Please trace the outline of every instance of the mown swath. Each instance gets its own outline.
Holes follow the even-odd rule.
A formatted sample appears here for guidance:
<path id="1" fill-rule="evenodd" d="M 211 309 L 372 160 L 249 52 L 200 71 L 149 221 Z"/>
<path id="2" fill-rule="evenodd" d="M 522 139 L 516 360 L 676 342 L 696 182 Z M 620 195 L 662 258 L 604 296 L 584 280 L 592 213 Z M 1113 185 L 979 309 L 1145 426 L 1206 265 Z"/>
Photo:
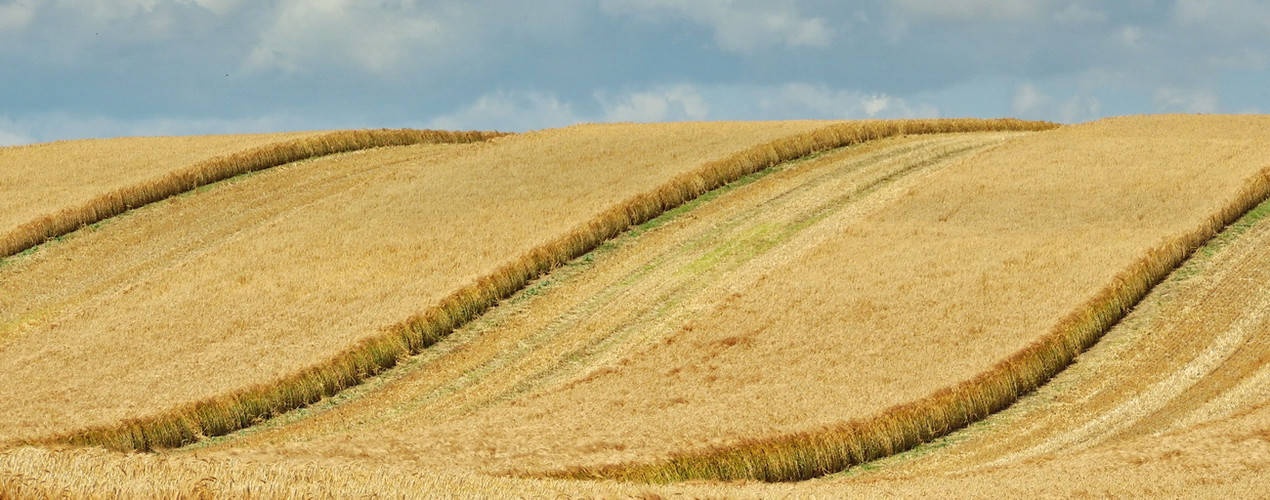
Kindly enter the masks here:
<path id="1" fill-rule="evenodd" d="M 395 130 L 370 130 L 339 131 L 273 143 L 224 156 L 212 158 L 187 167 L 164 173 L 156 178 L 101 194 L 81 204 L 60 208 L 55 212 L 21 224 L 0 234 L 0 258 L 16 254 L 36 246 L 46 241 L 139 207 L 209 184 L 243 174 L 310 158 L 368 148 L 399 145 L 477 142 L 504 135 L 496 132 L 463 132 L 403 129 Z"/>
<path id="2" fill-rule="evenodd" d="M 761 169 L 820 150 L 896 135 L 986 130 L 1031 130 L 1053 128 L 1053 124 L 1004 120 L 911 120 L 843 123 L 755 146 L 676 178 L 652 192 L 633 197 L 605 211 L 578 228 L 532 250 L 472 284 L 453 293 L 419 315 L 409 318 L 382 334 L 361 342 L 328 360 L 270 383 L 200 402 L 166 413 L 47 439 L 40 442 L 98 445 L 113 449 L 151 449 L 180 446 L 204 436 L 214 436 L 248 426 L 265 417 L 317 401 L 396 364 L 398 359 L 427 347 L 545 271 L 583 253 L 634 224 L 638 224 L 722 184 Z"/>
<path id="3" fill-rule="evenodd" d="M 1092 298 L 1061 319 L 1046 335 L 972 378 L 940 390 L 918 400 L 889 408 L 874 417 L 854 420 L 820 430 L 746 441 L 741 444 L 702 451 L 681 453 L 666 461 L 577 468 L 561 472 L 554 477 L 605 478 L 654 482 L 669 482 L 698 479 L 782 481 L 799 481 L 838 472 L 854 465 L 898 453 L 963 427 L 1004 408 L 1041 385 L 1070 364 L 1075 357 L 1097 341 L 1156 285 L 1209 239 L 1270 196 L 1270 169 L 1259 170 L 1220 208 L 1197 225 L 1148 250 L 1110 280 Z"/>

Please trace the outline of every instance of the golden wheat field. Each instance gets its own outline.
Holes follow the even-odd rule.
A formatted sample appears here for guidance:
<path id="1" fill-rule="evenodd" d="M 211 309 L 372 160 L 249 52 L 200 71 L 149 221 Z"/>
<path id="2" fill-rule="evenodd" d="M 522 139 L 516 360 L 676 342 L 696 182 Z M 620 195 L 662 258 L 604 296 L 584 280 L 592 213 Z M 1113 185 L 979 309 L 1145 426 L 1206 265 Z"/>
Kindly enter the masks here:
<path id="1" fill-rule="evenodd" d="M 147 137 L 66 141 L 0 149 L 0 195 L 0 255 L 8 256 L 85 226 L 188 190 L 237 175 L 318 156 L 373 147 L 422 143 L 476 142 L 502 134 L 488 132 L 462 132 L 382 129 L 370 130 L 180 137 Z"/>
<path id="2" fill-rule="evenodd" d="M 345 144 L 247 162 L 245 153 L 341 134 L 102 140 L 0 149 L 0 188 L 21 211 L 1 219 L 10 229 L 56 213 L 79 230 L 44 233 L 29 251 L 15 243 L 0 271 L 0 498 L 626 497 L 630 498 L 1232 496 L 1269 493 L 1260 480 L 1270 469 L 1270 202 L 1270 116 L 1127 116 L 1068 126 L 1010 120 L 799 121 L 584 125 L 519 134 L 410 131 L 410 138 L 342 139 Z M 89 217 L 65 215 L 103 195 L 143 187 L 161 194 Z M 24 179 L 31 170 L 89 169 L 65 158 L 100 159 L 90 183 Z M 249 164 L 200 181 L 158 182 L 166 174 L 210 169 L 212 165 Z"/>
<path id="3" fill-rule="evenodd" d="M 102 194 L 158 177 L 173 170 L 211 158 L 267 144 L 317 135 L 319 132 L 177 137 L 148 137 L 63 141 L 0 149 L 0 160 L 5 167 L 2 173 L 3 209 L 0 213 L 0 225 L 6 232 L 35 219 L 87 201 Z"/>

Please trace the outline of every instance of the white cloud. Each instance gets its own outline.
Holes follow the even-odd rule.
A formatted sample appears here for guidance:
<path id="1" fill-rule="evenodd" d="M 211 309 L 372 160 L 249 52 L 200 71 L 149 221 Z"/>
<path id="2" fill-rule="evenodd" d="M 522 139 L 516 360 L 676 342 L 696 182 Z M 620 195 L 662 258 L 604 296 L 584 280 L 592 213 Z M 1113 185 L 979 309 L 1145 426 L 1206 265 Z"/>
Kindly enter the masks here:
<path id="1" fill-rule="evenodd" d="M 1171 87 L 1163 87 L 1156 90 L 1153 97 L 1153 102 L 1158 112 L 1215 113 L 1220 109 L 1220 99 L 1212 89 L 1186 89 Z"/>
<path id="2" fill-rule="evenodd" d="M 1216 36 L 1229 39 L 1243 38 L 1250 36 L 1264 40 L 1270 38 L 1270 2 L 1262 0 L 1179 0 L 1172 6 L 1171 16 L 1180 27 L 1190 30 L 1199 29 L 1206 32 L 1203 36 Z"/>
<path id="3" fill-rule="evenodd" d="M 660 121 L 709 119 L 874 118 L 945 115 L 994 116 L 1005 114 L 1070 122 L 1099 115 L 1164 111 L 1230 111 L 1269 108 L 1263 88 L 1270 79 L 1270 0 L 1136 0 L 1127 3 L 1090 0 L 898 0 L 894 2 L 834 2 L 827 0 L 567 0 L 550 4 L 475 0 L 0 0 L 0 69 L 0 112 L 20 122 L 3 129 L 7 140 L 48 138 L 54 128 L 75 136 L 207 130 L 134 118 L 147 116 L 293 114 L 335 125 L 397 126 L 433 118 L 451 128 L 530 129 L 594 120 Z M 53 110 L 74 110 L 82 124 L 27 119 Z"/>
<path id="4" fill-rule="evenodd" d="M 1028 119 L 1035 119 L 1057 121 L 1067 123 L 1074 123 L 1095 119 L 1101 116 L 1102 106 L 1100 101 L 1096 98 L 1078 93 L 1062 101 L 1057 100 L 1031 83 L 1025 83 L 1017 87 L 1011 102 L 1011 113 L 1016 117 Z"/>
<path id="5" fill-rule="evenodd" d="M 560 101 L 555 95 L 531 91 L 504 91 L 500 90 L 480 97 L 475 102 L 456 111 L 437 117 L 428 123 L 427 128 L 454 130 L 476 129 L 481 130 L 522 131 L 564 126 L 587 121 L 574 113 L 572 104 Z"/>
<path id="6" fill-rule="evenodd" d="M 160 4 L 160 0 L 57 0 L 57 6 L 62 9 L 72 10 L 88 18 L 99 21 L 110 21 L 135 17 L 153 13 Z"/>
<path id="7" fill-rule="evenodd" d="M 1084 6 L 1077 4 L 1072 4 L 1061 10 L 1053 13 L 1052 18 L 1056 21 L 1061 23 L 1078 25 L 1083 24 L 1099 24 L 1107 21 L 1107 15 L 1103 12 Z"/>
<path id="8" fill-rule="evenodd" d="M 1051 98 L 1030 83 L 1021 85 L 1016 89 L 1015 94 L 1011 102 L 1011 110 L 1017 116 L 1028 116 L 1040 110 L 1051 102 Z"/>
<path id="9" fill-rule="evenodd" d="M 260 33 L 259 42 L 249 53 L 246 63 L 248 69 L 279 69 L 290 72 L 343 66 L 349 62 L 363 69 L 379 73 L 393 70 L 405 62 L 436 62 L 447 58 L 451 31 L 446 22 L 439 17 L 414 6 L 414 2 L 388 3 L 365 3 L 352 0 L 283 0 L 270 24 Z"/>
<path id="10" fill-rule="evenodd" d="M 237 11 L 243 5 L 246 0 L 192 0 L 193 3 L 218 15 L 225 15 Z M 188 2 L 189 0 L 183 0 Z"/>
<path id="11" fill-rule="evenodd" d="M 682 18 L 711 29 L 716 43 L 723 50 L 748 54 L 758 48 L 773 46 L 796 47 L 827 47 L 833 38 L 828 22 L 824 18 L 803 16 L 793 1 L 775 1 L 699 0 L 687 2 L 676 0 L 604 0 L 600 5 L 609 14 L 626 15 L 656 19 L 665 17 Z"/>
<path id="12" fill-rule="evenodd" d="M 996 20 L 1020 20 L 1037 19 L 1050 9 L 1051 2 L 1044 0 L 893 0 L 891 4 L 899 9 L 901 13 L 914 16 L 961 22 L 976 22 Z"/>
<path id="13" fill-rule="evenodd" d="M 42 63 L 60 63 L 71 65 L 82 62 L 85 55 L 91 53 L 96 57 L 120 47 L 128 47 L 128 56 L 136 57 L 138 48 L 162 47 L 164 43 L 179 35 L 183 36 L 207 26 L 206 20 L 195 16 L 183 16 L 188 9 L 183 9 L 190 0 L 33 0 L 0 0 L 0 35 L 19 35 L 0 47 L 0 52 L 8 49 Z M 170 47 L 181 47 L 175 43 Z"/>
<path id="14" fill-rule="evenodd" d="M 484 95 L 471 104 L 432 120 L 425 125 L 430 128 L 451 129 L 489 129 L 519 131 L 562 126 L 578 123 L 630 121 L 639 122 L 721 120 L 847 119 L 928 117 L 940 117 L 939 109 L 929 104 L 913 105 L 901 98 L 884 94 L 835 89 L 803 83 L 790 83 L 770 86 L 736 85 L 706 86 L 682 84 L 649 88 L 614 94 L 601 90 L 592 93 L 593 102 L 574 102 L 560 99 L 554 94 L 531 91 L 499 91 Z M 597 109 L 593 114 L 578 109 Z"/>
<path id="15" fill-rule="evenodd" d="M 33 142 L 28 136 L 12 133 L 2 130 L 0 130 L 0 147 L 28 144 Z"/>
<path id="16" fill-rule="evenodd" d="M 1120 39 L 1126 47 L 1135 48 L 1139 48 L 1144 46 L 1143 39 L 1145 35 L 1144 31 L 1141 27 L 1130 25 L 1120 26 L 1118 31 Z"/>
<path id="17" fill-rule="evenodd" d="M 1100 100 L 1093 97 L 1077 95 L 1062 103 L 1058 110 L 1058 121 L 1065 123 L 1074 123 L 1092 120 L 1102 116 L 1102 104 Z"/>
<path id="18" fill-rule="evenodd" d="M 34 0 L 17 0 L 0 6 L 0 34 L 23 31 L 30 24 L 34 17 L 36 5 Z"/>
<path id="19" fill-rule="evenodd" d="M 1170 13 L 1175 26 L 1168 28 L 1186 36 L 1172 35 L 1176 42 L 1186 50 L 1198 52 L 1192 57 L 1211 64 L 1214 69 L 1260 70 L 1265 68 L 1270 60 L 1270 1 L 1260 0 L 1231 0 L 1227 1 L 1179 0 L 1173 7 Z"/>
<path id="20" fill-rule="evenodd" d="M 858 91 L 836 89 L 804 83 L 790 83 L 774 88 L 755 88 L 757 100 L 765 115 L 783 118 L 816 118 L 839 119 L 938 117 L 940 113 L 938 109 L 929 105 L 911 105 L 904 99 L 881 93 L 866 93 Z"/>
<path id="21" fill-rule="evenodd" d="M 605 121 L 657 122 L 668 121 L 705 120 L 709 113 L 709 106 L 696 88 L 685 83 L 665 89 L 642 92 L 631 93 L 613 101 L 606 100 L 602 93 L 596 96 L 604 109 Z"/>
<path id="22" fill-rule="evenodd" d="M 20 126 L 4 116 L 0 116 L 0 146 L 8 146 L 26 144 L 35 142 Z"/>
<path id="23" fill-rule="evenodd" d="M 271 115 L 237 119 L 227 119 L 168 116 L 122 119 L 95 114 L 53 112 L 12 118 L 0 116 L 0 143 L 19 144 L 67 139 L 127 136 L 154 136 L 228 134 L 307 130 L 315 128 L 314 122 L 299 117 Z M 334 128 L 329 126 L 316 128 Z"/>

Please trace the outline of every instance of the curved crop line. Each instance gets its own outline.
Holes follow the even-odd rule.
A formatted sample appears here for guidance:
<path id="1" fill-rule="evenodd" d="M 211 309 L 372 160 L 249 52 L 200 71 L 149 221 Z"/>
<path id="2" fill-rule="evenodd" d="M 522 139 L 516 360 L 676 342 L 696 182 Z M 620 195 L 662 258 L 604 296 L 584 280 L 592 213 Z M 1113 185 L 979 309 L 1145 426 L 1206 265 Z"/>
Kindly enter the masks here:
<path id="1" fill-rule="evenodd" d="M 1157 284 L 1179 266 L 1197 249 L 1243 215 L 1270 198 L 1270 167 L 1250 178 L 1229 204 L 1196 228 L 1169 243 L 1154 248 L 1112 279 L 1099 293 L 1074 312 L 1063 318 L 1048 334 L 971 379 L 940 390 L 920 400 L 889 408 L 878 415 L 803 433 L 752 440 L 728 447 L 684 453 L 661 462 L 573 468 L 556 473 L 551 477 L 586 479 L 598 478 L 661 483 L 697 479 L 732 480 L 744 479 L 774 482 L 805 480 L 843 471 L 851 466 L 902 452 L 966 426 L 1004 408 L 1041 385 L 1072 363 L 1075 357 L 1096 342 Z"/>
<path id="2" fill-rule="evenodd" d="M 316 136 L 274 143 L 223 156 L 215 157 L 169 173 L 162 177 L 105 193 L 78 206 L 63 209 L 55 213 L 32 220 L 0 235 L 0 258 L 17 254 L 55 238 L 128 211 L 188 191 L 242 174 L 266 169 L 302 160 L 333 154 L 376 147 L 431 143 L 463 143 L 483 141 L 507 134 L 498 132 L 418 130 L 410 129 L 380 129 L 339 131 Z"/>
<path id="3" fill-rule="evenodd" d="M 620 233 L 729 182 L 780 163 L 824 150 L 896 135 L 982 131 L 1045 130 L 1059 126 L 1048 122 L 1030 122 L 1012 119 L 935 119 L 847 122 L 757 145 L 719 160 L 708 162 L 695 170 L 675 177 L 655 190 L 629 198 L 556 239 L 531 250 L 475 282 L 461 288 L 424 311 L 317 364 L 269 383 L 260 384 L 149 416 L 33 441 L 28 444 L 96 445 L 115 450 L 150 450 L 183 446 L 206 436 L 221 435 L 251 426 L 263 419 L 306 405 L 335 394 L 393 366 L 404 357 L 420 352 L 549 270 L 582 255 Z"/>

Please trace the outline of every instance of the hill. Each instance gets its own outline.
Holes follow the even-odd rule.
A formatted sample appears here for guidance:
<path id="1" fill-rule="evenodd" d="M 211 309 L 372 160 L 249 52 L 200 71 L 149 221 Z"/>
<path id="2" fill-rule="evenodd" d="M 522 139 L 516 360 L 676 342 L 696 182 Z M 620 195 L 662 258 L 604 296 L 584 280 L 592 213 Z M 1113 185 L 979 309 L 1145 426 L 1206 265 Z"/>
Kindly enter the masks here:
<path id="1" fill-rule="evenodd" d="M 355 388 L 223 438 L 159 456 L 16 447 L 0 455 L 0 472 L 14 491 L 97 491 L 127 483 L 134 492 L 237 492 L 266 480 L 268 495 L 442 490 L 484 495 L 569 493 L 748 497 L 941 494 L 1185 494 L 1245 491 L 1267 462 L 1264 319 L 1260 288 L 1265 233 L 1255 207 L 1270 191 L 1266 117 L 1129 116 L 1029 134 L 1016 124 L 837 123 L 622 125 L 588 126 L 501 138 L 484 144 L 414 146 L 348 154 L 275 170 L 154 206 L 0 266 L 18 298 L 63 273 L 110 264 L 110 253 L 155 239 L 146 278 L 104 286 L 79 285 L 84 302 L 31 302 L 0 354 L 22 385 L 5 398 L 27 398 L 9 413 L 8 437 L 138 448 L 197 431 L 187 408 L 238 390 L 267 390 L 396 330 L 437 324 L 428 311 L 476 287 L 520 292 L 487 311 L 436 346 L 398 349 L 394 362 L 362 368 Z M 488 285 L 516 256 L 529 255 L 610 213 L 624 212 L 621 227 L 568 253 L 565 266 Z M 668 201 L 632 216 L 633 201 L 699 173 L 737 164 L 729 184 L 681 207 Z M 807 479 L 899 452 L 948 433 L 933 444 L 816 481 L 778 485 L 606 483 L 545 478 L 604 477 L 665 481 L 692 478 Z M 91 375 L 57 388 L 59 368 L 83 359 Z M 1221 470 L 1200 482 L 1181 471 L 1206 464 Z M 58 321 L 44 320 L 45 304 L 73 304 Z M 102 334 L 179 331 L 180 336 L 143 339 Z M 203 236 L 167 241 L 188 226 L 209 228 Z M 39 420 L 54 410 L 69 415 L 60 429 Z M 251 214 L 245 218 L 210 217 L 219 206 Z M 686 201 L 718 184 L 705 183 L 674 199 Z M 87 397 L 105 391 L 127 405 Z M 387 307 L 399 295 L 415 301 Z"/>

